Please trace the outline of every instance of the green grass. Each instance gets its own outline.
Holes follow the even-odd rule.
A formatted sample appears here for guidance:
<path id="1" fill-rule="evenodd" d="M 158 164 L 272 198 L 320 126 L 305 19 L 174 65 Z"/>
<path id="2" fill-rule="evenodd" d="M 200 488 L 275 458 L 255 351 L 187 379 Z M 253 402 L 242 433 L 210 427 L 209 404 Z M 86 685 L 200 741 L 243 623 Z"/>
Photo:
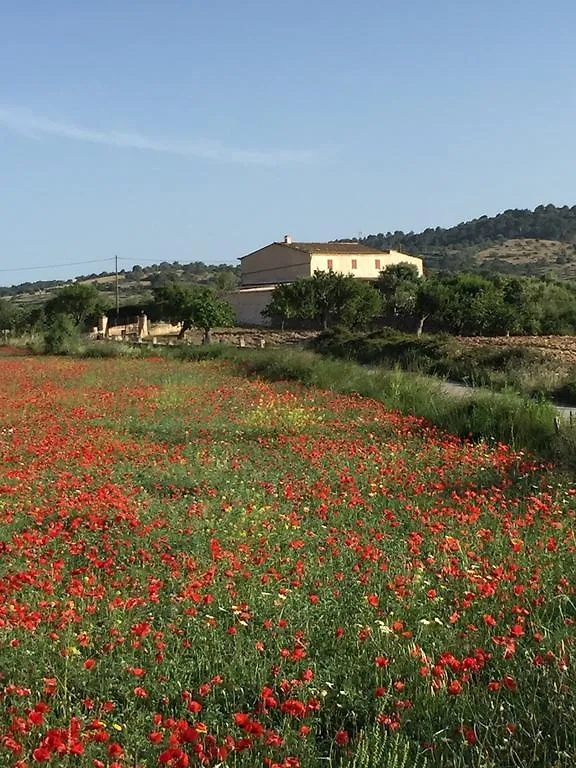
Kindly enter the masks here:
<path id="1" fill-rule="evenodd" d="M 547 458 L 569 461 L 571 456 L 562 456 L 555 424 L 556 412 L 552 404 L 523 398 L 512 393 L 481 393 L 468 398 L 451 397 L 442 390 L 440 382 L 414 373 L 381 368 L 371 370 L 354 362 L 325 358 L 308 351 L 269 351 L 261 354 L 251 354 L 246 356 L 241 366 L 250 374 L 256 374 L 274 380 L 297 380 L 307 385 L 347 393 L 354 393 L 380 401 L 402 413 L 420 416 L 454 434 L 495 442 L 506 442 L 517 448 L 527 448 Z M 566 426 L 563 433 L 572 435 L 572 431 Z"/>
<path id="2" fill-rule="evenodd" d="M 496 390 L 513 390 L 526 396 L 540 398 L 544 397 L 568 404 L 576 404 L 576 371 L 574 367 L 552 359 L 540 351 L 523 347 L 501 346 L 467 346 L 453 337 L 442 334 L 417 336 L 388 329 L 382 329 L 368 333 L 356 333 L 344 330 L 335 330 L 320 335 L 314 343 L 315 350 L 324 355 L 371 365 L 398 366 L 405 370 L 446 378 L 472 386 L 487 387 Z"/>

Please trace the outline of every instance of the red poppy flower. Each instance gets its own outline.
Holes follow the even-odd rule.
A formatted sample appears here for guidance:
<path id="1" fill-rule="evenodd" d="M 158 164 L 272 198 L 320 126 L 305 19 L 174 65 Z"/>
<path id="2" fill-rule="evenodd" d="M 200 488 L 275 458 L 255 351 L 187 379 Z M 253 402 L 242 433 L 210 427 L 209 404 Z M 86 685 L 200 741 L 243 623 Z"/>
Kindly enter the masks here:
<path id="1" fill-rule="evenodd" d="M 347 731 L 342 729 L 337 731 L 335 735 L 335 741 L 338 746 L 345 746 L 349 741 L 349 735 Z"/>

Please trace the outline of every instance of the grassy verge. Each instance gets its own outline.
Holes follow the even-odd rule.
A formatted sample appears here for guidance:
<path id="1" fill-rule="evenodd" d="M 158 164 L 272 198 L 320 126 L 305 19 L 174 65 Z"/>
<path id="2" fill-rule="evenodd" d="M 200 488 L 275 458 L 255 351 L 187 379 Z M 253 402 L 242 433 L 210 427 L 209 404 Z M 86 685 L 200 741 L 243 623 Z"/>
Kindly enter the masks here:
<path id="1" fill-rule="evenodd" d="M 551 359 L 542 352 L 524 347 L 466 346 L 454 337 L 442 335 L 417 336 L 384 329 L 369 333 L 353 333 L 341 330 L 328 332 L 318 337 L 314 344 L 315 350 L 324 355 L 357 361 L 364 364 L 394 366 L 428 375 L 446 377 L 469 385 L 488 387 L 497 390 L 512 389 L 526 396 L 539 398 L 546 397 L 568 405 L 576 403 L 576 371 L 574 367 Z"/>

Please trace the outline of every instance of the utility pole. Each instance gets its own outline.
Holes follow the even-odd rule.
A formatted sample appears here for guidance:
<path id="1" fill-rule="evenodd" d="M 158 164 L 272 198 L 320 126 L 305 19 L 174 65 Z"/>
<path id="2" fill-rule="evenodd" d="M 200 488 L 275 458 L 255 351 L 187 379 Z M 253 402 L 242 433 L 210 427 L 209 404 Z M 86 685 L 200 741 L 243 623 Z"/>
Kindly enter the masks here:
<path id="1" fill-rule="evenodd" d="M 116 325 L 119 326 L 119 288 L 118 265 L 118 257 L 119 256 L 115 255 L 115 282 L 116 304 Z"/>

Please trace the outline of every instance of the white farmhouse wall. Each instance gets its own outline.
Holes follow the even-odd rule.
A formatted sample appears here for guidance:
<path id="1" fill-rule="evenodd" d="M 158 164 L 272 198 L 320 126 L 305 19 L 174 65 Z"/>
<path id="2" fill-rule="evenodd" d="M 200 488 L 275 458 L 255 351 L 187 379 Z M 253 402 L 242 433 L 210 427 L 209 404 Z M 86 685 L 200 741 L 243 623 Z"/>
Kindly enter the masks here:
<path id="1" fill-rule="evenodd" d="M 418 276 L 423 277 L 423 261 L 421 258 L 412 256 L 395 251 L 390 251 L 388 252 L 383 252 L 381 259 L 382 269 L 384 269 L 388 266 L 395 265 L 401 263 L 407 263 L 416 267 L 418 271 Z"/>
<path id="2" fill-rule="evenodd" d="M 351 274 L 355 277 L 359 278 L 375 280 L 379 277 L 380 272 L 390 265 L 401 263 L 413 264 L 418 270 L 419 275 L 423 275 L 423 266 L 422 259 L 404 254 L 400 252 L 393 251 L 369 254 L 356 253 L 352 252 L 345 254 L 321 253 L 313 253 L 311 259 L 311 274 L 316 270 L 327 271 L 331 268 L 334 272 L 342 273 L 346 275 Z M 356 261 L 356 267 L 352 264 Z"/>
<path id="3" fill-rule="evenodd" d="M 310 265 L 310 256 L 305 253 L 278 243 L 273 243 L 246 256 L 241 259 L 241 286 L 252 286 L 276 284 L 293 281 L 300 277 L 307 277 L 311 276 Z"/>
<path id="4" fill-rule="evenodd" d="M 237 324 L 248 326 L 270 326 L 270 319 L 262 317 L 261 311 L 270 303 L 275 286 L 271 285 L 264 288 L 253 288 L 241 289 L 225 296 L 234 309 Z"/>

